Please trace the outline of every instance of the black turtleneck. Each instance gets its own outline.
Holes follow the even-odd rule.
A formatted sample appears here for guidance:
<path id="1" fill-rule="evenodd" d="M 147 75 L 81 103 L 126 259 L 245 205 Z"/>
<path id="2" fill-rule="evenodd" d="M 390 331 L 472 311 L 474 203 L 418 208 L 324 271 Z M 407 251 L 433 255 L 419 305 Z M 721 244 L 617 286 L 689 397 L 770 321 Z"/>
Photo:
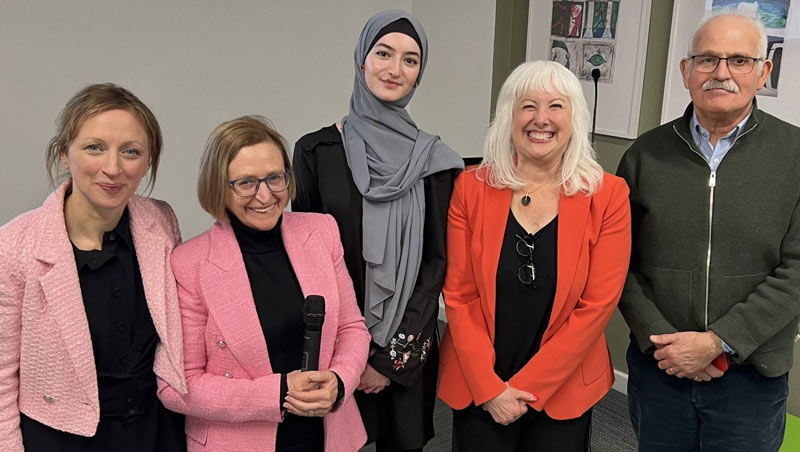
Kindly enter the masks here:
<path id="1" fill-rule="evenodd" d="M 234 215 L 229 212 L 228 216 L 243 257 L 258 316 L 268 349 L 270 364 L 274 373 L 282 373 L 281 390 L 281 404 L 286 394 L 286 374 L 301 367 L 304 325 L 302 317 L 303 294 L 283 243 L 281 232 L 282 216 L 272 230 L 262 231 L 253 229 L 245 225 Z M 288 414 L 283 422 L 279 424 L 276 441 L 276 451 L 291 451 L 296 450 L 323 451 L 324 431 L 322 417 L 300 417 Z"/>
<path id="2" fill-rule="evenodd" d="M 260 323 L 267 343 L 270 362 L 273 372 L 284 374 L 299 369 L 301 365 L 304 327 L 302 316 L 303 296 L 299 283 L 291 265 L 283 243 L 280 229 L 282 216 L 272 230 L 262 231 L 253 229 L 245 225 L 230 213 L 231 224 L 242 253 Z"/>

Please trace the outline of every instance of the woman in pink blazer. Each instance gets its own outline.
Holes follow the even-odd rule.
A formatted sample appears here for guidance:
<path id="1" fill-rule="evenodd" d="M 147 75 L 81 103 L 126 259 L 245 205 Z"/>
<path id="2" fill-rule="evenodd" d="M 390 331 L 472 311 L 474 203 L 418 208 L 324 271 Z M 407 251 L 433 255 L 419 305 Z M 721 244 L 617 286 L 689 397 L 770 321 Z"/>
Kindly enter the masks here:
<path id="1" fill-rule="evenodd" d="M 183 416 L 168 412 L 156 397 L 156 375 L 184 393 L 182 337 L 177 293 L 169 261 L 173 247 L 181 241 L 175 214 L 165 202 L 132 195 L 149 169 L 149 187 L 155 180 L 162 143 L 160 128 L 151 111 L 129 91 L 111 84 L 97 84 L 79 91 L 59 115 L 56 134 L 45 153 L 51 181 L 68 176 L 39 208 L 23 214 L 0 228 L 0 449 L 5 452 L 33 451 L 184 451 Z"/>
<path id="2" fill-rule="evenodd" d="M 168 408 L 187 414 L 186 431 L 189 451 L 297 451 L 356 452 L 366 441 L 365 431 L 352 394 L 357 387 L 366 362 L 370 337 L 356 303 L 335 221 L 328 215 L 282 212 L 294 191 L 290 160 L 283 139 L 263 117 L 247 116 L 220 124 L 210 136 L 202 160 L 197 190 L 202 207 L 217 219 L 211 229 L 177 248 L 172 257 L 172 267 L 177 280 L 183 324 L 185 365 L 188 393 L 183 395 L 163 381 L 159 385 L 159 395 Z M 321 340 L 318 371 L 301 372 L 304 297 L 320 294 L 325 300 L 325 315 Z"/>

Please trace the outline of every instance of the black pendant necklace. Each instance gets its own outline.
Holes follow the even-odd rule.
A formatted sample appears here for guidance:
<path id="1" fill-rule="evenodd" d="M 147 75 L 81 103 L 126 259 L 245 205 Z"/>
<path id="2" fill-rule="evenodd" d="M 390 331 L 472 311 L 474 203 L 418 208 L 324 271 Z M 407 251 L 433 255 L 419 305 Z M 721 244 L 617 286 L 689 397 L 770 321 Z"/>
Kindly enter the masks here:
<path id="1" fill-rule="evenodd" d="M 557 173 L 553 173 L 544 183 L 532 190 L 525 193 L 520 200 L 522 206 L 526 207 L 530 204 L 532 199 L 530 195 L 536 192 L 540 189 L 547 185 L 554 177 Z"/>

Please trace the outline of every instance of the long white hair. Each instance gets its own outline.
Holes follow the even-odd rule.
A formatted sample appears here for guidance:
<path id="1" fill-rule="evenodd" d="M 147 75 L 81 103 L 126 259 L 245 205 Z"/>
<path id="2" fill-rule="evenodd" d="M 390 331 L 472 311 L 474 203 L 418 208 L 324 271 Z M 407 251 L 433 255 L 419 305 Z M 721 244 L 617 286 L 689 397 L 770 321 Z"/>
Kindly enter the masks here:
<path id="1" fill-rule="evenodd" d="M 596 160 L 596 155 L 589 139 L 590 114 L 581 85 L 576 76 L 562 65 L 551 61 L 534 61 L 521 64 L 511 73 L 504 83 L 499 93 L 494 119 L 489 128 L 483 147 L 483 161 L 480 169 L 487 169 L 487 181 L 492 187 L 518 189 L 524 187 L 527 183 L 518 172 L 515 162 L 515 150 L 512 138 L 514 112 L 522 96 L 530 92 L 558 93 L 566 98 L 572 108 L 572 135 L 562 158 L 560 184 L 566 195 L 573 195 L 579 192 L 591 195 L 601 186 L 603 175 L 603 170 Z"/>

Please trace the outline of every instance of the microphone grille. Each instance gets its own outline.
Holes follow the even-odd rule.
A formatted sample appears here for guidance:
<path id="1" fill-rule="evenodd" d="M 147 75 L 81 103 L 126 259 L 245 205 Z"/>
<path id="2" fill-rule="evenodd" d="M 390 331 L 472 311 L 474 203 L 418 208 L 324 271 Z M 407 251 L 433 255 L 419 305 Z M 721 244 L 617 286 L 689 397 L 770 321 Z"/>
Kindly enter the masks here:
<path id="1" fill-rule="evenodd" d="M 325 301 L 323 297 L 318 295 L 309 295 L 305 300 L 303 306 L 303 321 L 308 324 L 322 325 L 324 321 L 325 311 Z"/>

